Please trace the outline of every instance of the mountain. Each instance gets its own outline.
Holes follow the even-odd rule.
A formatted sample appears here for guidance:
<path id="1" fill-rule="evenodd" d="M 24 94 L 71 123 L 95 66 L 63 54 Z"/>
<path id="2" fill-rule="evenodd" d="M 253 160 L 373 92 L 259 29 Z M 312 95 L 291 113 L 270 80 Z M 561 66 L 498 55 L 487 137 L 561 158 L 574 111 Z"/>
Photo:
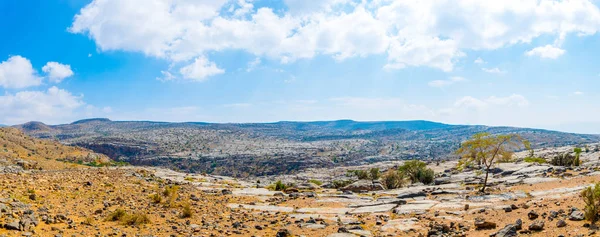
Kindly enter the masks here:
<path id="1" fill-rule="evenodd" d="M 107 155 L 111 158 L 141 165 L 151 165 L 164 166 L 194 172 L 203 172 L 234 176 L 267 175 L 271 174 L 290 173 L 312 167 L 333 167 L 343 165 L 355 165 L 389 160 L 408 159 L 453 159 L 452 153 L 462 141 L 479 132 L 488 132 L 494 134 L 516 133 L 531 141 L 534 147 L 551 147 L 599 142 L 600 136 L 559 132 L 538 129 L 460 125 L 451 125 L 427 121 L 401 121 L 361 122 L 349 120 L 305 122 L 245 123 L 200 123 L 196 122 L 178 123 L 143 121 L 112 121 L 108 119 L 88 119 L 62 125 L 46 125 L 37 121 L 15 126 L 31 136 L 58 140 L 66 144 L 81 146 Z"/>

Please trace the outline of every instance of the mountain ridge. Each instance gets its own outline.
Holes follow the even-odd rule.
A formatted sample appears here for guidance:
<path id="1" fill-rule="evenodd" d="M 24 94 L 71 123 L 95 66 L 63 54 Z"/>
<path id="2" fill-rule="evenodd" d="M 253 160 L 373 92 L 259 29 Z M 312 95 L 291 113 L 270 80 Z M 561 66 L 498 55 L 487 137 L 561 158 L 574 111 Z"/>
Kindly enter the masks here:
<path id="1" fill-rule="evenodd" d="M 320 121 L 306 122 L 283 121 L 270 123 L 220 123 L 188 122 L 178 123 L 143 121 L 112 121 L 108 119 L 85 119 L 68 124 L 56 125 L 46 125 L 37 121 L 14 126 L 35 137 L 57 140 L 65 144 L 81 146 L 106 155 L 115 160 L 124 161 L 140 165 L 164 166 L 194 172 L 203 172 L 233 176 L 268 175 L 272 174 L 291 173 L 309 168 L 368 164 L 373 162 L 408 159 L 433 160 L 455 159 L 453 152 L 461 142 L 480 132 L 488 132 L 492 134 L 518 134 L 531 141 L 532 145 L 537 148 L 586 144 L 600 141 L 600 136 L 596 135 L 567 133 L 541 129 L 522 128 L 502 126 L 498 127 L 478 125 L 452 125 L 422 120 L 402 121 L 381 121 L 361 122 L 350 120 Z"/>

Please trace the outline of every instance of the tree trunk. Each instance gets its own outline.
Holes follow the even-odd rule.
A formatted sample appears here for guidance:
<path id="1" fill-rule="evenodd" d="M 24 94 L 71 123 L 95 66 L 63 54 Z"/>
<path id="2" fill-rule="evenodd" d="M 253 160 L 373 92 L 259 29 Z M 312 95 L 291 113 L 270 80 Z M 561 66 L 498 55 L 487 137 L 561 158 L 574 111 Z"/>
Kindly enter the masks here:
<path id="1" fill-rule="evenodd" d="M 484 181 L 483 186 L 481 189 L 481 191 L 482 193 L 486 191 L 485 190 L 487 183 L 489 172 L 489 168 L 490 167 L 486 168 L 486 173 Z"/>

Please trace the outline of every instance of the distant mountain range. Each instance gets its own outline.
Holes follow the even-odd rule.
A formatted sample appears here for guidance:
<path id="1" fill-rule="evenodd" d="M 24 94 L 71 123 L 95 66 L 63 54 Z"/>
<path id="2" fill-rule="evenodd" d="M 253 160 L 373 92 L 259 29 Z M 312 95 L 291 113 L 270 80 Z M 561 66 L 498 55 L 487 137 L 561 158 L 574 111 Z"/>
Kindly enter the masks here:
<path id="1" fill-rule="evenodd" d="M 479 132 L 488 132 L 494 134 L 516 133 L 531 141 L 535 147 L 551 147 L 567 145 L 591 143 L 600 141 L 600 136 L 559 132 L 539 129 L 461 125 L 451 125 L 427 121 L 398 121 L 360 122 L 349 120 L 305 122 L 247 123 L 203 123 L 199 122 L 177 123 L 142 121 L 112 121 L 108 119 L 85 119 L 70 124 L 58 125 L 47 125 L 40 122 L 31 122 L 15 126 L 30 135 L 40 138 L 57 139 L 64 143 L 82 146 L 107 155 L 112 158 L 143 165 L 157 165 L 197 172 L 202 172 L 238 176 L 261 175 L 288 173 L 311 167 L 331 167 L 341 165 L 360 164 L 380 161 L 402 159 L 445 159 L 452 158 L 452 151 L 456 149 L 462 141 Z"/>

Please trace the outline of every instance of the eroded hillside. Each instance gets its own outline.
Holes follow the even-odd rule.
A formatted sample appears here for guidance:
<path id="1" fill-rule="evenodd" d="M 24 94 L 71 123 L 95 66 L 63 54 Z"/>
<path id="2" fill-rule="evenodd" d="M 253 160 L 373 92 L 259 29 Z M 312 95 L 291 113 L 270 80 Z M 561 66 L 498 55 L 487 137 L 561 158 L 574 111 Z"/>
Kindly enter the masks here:
<path id="1" fill-rule="evenodd" d="M 60 169 L 73 166 L 75 164 L 82 164 L 89 163 L 100 164 L 109 163 L 110 159 L 105 155 L 80 147 L 64 145 L 57 141 L 29 137 L 19 130 L 15 128 L 4 127 L 0 129 L 0 162 L 4 165 L 17 165 L 27 169 Z"/>
<path id="2" fill-rule="evenodd" d="M 553 147 L 565 145 L 582 144 L 600 141 L 600 136 L 564 133 L 544 130 L 522 128 L 450 125 L 425 121 L 371 122 L 359 122 L 347 120 L 320 122 L 287 122 L 251 124 L 173 123 L 136 121 L 111 121 L 107 119 L 88 119 L 69 124 L 50 126 L 35 121 L 17 126 L 28 134 L 40 138 L 59 140 L 63 143 L 81 146 L 107 155 L 112 159 L 125 161 L 138 165 L 162 166 L 192 172 L 201 172 L 240 177 L 293 173 L 310 168 L 332 167 L 367 164 L 378 162 L 410 159 L 431 160 L 442 160 L 454 157 L 452 153 L 462 141 L 479 132 L 488 132 L 494 134 L 516 133 L 531 141 L 534 147 Z"/>

